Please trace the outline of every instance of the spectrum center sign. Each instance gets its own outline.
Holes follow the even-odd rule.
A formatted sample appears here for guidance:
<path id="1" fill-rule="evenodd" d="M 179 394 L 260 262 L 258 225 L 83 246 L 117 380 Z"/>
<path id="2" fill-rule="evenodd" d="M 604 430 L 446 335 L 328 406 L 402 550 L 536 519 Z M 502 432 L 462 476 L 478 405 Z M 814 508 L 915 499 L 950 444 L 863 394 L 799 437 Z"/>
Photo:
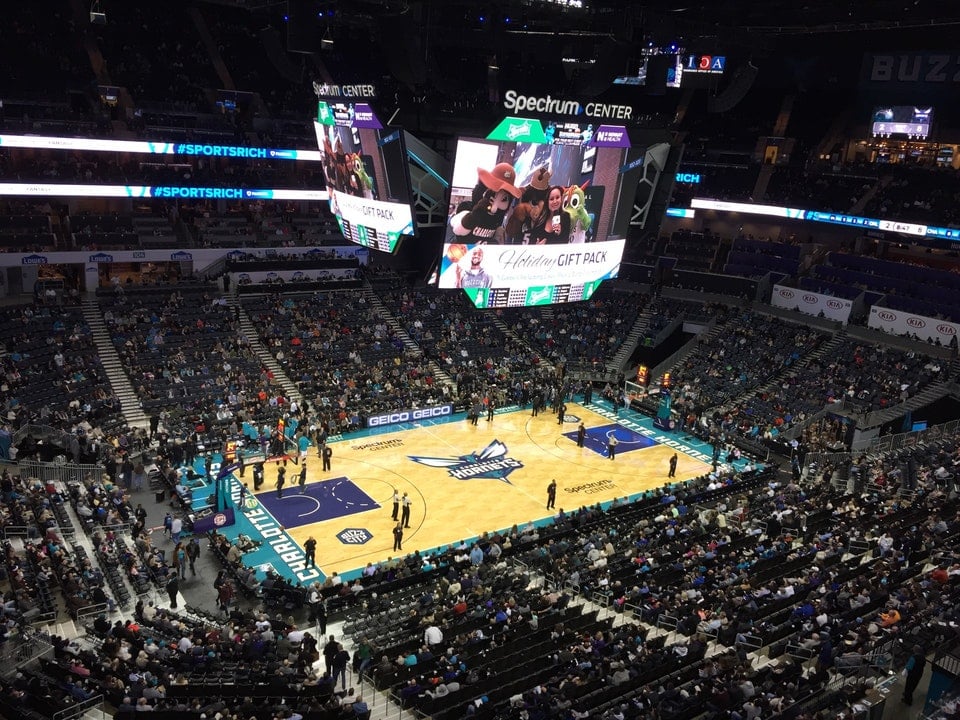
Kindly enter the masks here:
<path id="1" fill-rule="evenodd" d="M 629 105 L 611 104 L 592 102 L 584 103 L 574 100 L 567 100 L 545 96 L 523 95 L 512 89 L 505 92 L 504 99 L 504 106 L 506 110 L 519 113 L 526 112 L 532 112 L 555 115 L 584 116 L 592 118 L 603 119 L 631 120 L 633 116 L 633 107 Z"/>

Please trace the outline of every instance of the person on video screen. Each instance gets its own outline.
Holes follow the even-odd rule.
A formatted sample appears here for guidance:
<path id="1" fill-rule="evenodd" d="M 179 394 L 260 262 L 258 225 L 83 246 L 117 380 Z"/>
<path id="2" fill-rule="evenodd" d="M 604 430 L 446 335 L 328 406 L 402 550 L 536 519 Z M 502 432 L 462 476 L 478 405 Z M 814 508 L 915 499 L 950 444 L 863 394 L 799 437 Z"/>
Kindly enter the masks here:
<path id="1" fill-rule="evenodd" d="M 476 242 L 492 242 L 503 244 L 505 233 L 503 225 L 504 219 L 513 201 L 520 198 L 522 192 L 513 184 L 516 178 L 515 170 L 511 164 L 504 162 L 496 165 L 492 170 L 478 169 L 479 182 L 474 189 L 472 200 L 468 203 L 462 203 L 450 220 L 450 227 L 457 240 L 469 243 Z"/>
<path id="2" fill-rule="evenodd" d="M 535 244 L 566 244 L 569 240 L 571 225 L 570 216 L 564 211 L 562 206 L 563 202 L 564 188 L 560 186 L 552 186 L 548 192 L 546 209 L 542 221 L 531 234 L 531 242 Z"/>
<path id="3" fill-rule="evenodd" d="M 505 230 L 506 242 L 510 244 L 530 244 L 534 242 L 531 236 L 535 229 L 543 225 L 545 221 L 545 211 L 551 173 L 545 166 L 535 171 L 528 185 L 522 189 L 520 200 L 513 209 L 506 223 Z"/>
<path id="4" fill-rule="evenodd" d="M 469 267 L 465 269 L 459 263 L 455 266 L 456 278 L 456 287 L 461 288 L 489 288 L 492 284 L 492 277 L 482 268 L 483 254 L 483 247 L 477 246 L 470 252 L 470 262 Z"/>

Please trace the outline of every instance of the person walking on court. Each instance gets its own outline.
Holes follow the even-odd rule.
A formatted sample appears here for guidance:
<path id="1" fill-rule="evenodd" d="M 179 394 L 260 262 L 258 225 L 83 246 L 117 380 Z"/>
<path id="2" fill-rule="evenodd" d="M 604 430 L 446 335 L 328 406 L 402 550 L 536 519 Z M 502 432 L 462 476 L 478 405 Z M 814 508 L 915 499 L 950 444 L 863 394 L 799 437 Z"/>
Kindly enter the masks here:
<path id="1" fill-rule="evenodd" d="M 494 418 L 495 403 L 493 399 L 489 397 L 487 405 L 487 416 L 486 420 L 489 422 L 492 422 Z"/>
<path id="2" fill-rule="evenodd" d="M 218 590 L 218 605 L 225 615 L 229 615 L 229 608 L 234 596 L 234 588 L 232 582 L 228 579 L 223 582 Z"/>
<path id="3" fill-rule="evenodd" d="M 397 525 L 393 529 L 394 543 L 393 552 L 402 551 L 403 527 L 402 523 L 398 521 Z"/>
<path id="4" fill-rule="evenodd" d="M 577 434 L 577 446 L 583 449 L 585 441 L 585 425 L 581 422 L 578 427 Z"/>
<path id="5" fill-rule="evenodd" d="M 187 557 L 185 548 L 183 547 L 183 543 L 178 543 L 174 549 L 173 558 L 173 568 L 177 576 L 184 580 L 186 579 L 186 575 Z"/>
<path id="6" fill-rule="evenodd" d="M 399 518 L 400 498 L 399 492 L 394 488 L 392 499 L 392 520 L 396 522 Z"/>
<path id="7" fill-rule="evenodd" d="M 277 498 L 282 498 L 282 494 L 283 488 L 285 484 L 285 477 L 286 469 L 284 466 L 280 465 L 278 460 L 278 471 L 276 484 L 277 494 Z"/>
<path id="8" fill-rule="evenodd" d="M 324 445 L 322 452 L 322 471 L 327 472 L 331 470 L 332 448 L 328 445 Z"/>
<path id="9" fill-rule="evenodd" d="M 346 673 L 348 664 L 350 659 L 350 655 L 344 648 L 342 644 L 338 644 L 337 649 L 332 662 L 332 676 L 334 689 L 336 685 L 339 676 L 342 690 L 346 691 Z"/>
<path id="10" fill-rule="evenodd" d="M 334 658 L 338 651 L 338 644 L 335 640 L 335 636 L 330 634 L 328 642 L 324 645 L 323 652 L 325 668 L 332 675 Z"/>
<path id="11" fill-rule="evenodd" d="M 615 434 L 611 434 L 608 438 L 607 448 L 608 450 L 608 456 L 610 460 L 614 460 L 616 453 L 616 448 L 619 443 L 618 439 L 616 438 Z"/>
<path id="12" fill-rule="evenodd" d="M 182 519 L 178 516 L 173 516 L 171 523 L 171 539 L 175 544 L 179 544 L 183 525 Z"/>
<path id="13" fill-rule="evenodd" d="M 410 526 L 410 519 L 412 500 L 406 492 L 402 495 L 401 504 L 402 502 L 401 523 L 404 527 L 409 528 Z"/>
<path id="14" fill-rule="evenodd" d="M 669 461 L 669 470 L 668 477 L 671 478 L 675 477 L 678 460 L 678 456 L 675 452 L 671 457 Z"/>
<path id="15" fill-rule="evenodd" d="M 179 592 L 179 576 L 174 572 L 166 584 L 166 589 L 170 602 L 171 609 L 178 609 L 177 599 Z"/>
<path id="16" fill-rule="evenodd" d="M 298 482 L 300 494 L 305 494 L 306 476 L 307 474 L 305 462 L 301 467 L 298 477 Z"/>
<path id="17" fill-rule="evenodd" d="M 186 554 L 191 572 L 192 576 L 196 576 L 195 564 L 200 556 L 200 545 L 198 539 L 194 536 L 187 545 L 186 548 Z"/>
<path id="18" fill-rule="evenodd" d="M 315 605 L 315 620 L 317 624 L 320 635 L 326 634 L 327 622 L 327 613 L 324 599 L 321 594 L 319 602 Z"/>
<path id="19" fill-rule="evenodd" d="M 557 489 L 557 484 L 555 479 L 552 479 L 547 489 L 547 500 L 546 509 L 550 510 L 554 508 L 555 506 L 556 493 Z"/>
<path id="20" fill-rule="evenodd" d="M 306 567 L 315 566 L 315 558 L 317 542 L 313 536 L 311 536 L 304 542 L 305 560 Z"/>
<path id="21" fill-rule="evenodd" d="M 912 654 L 906 663 L 905 670 L 906 677 L 902 701 L 906 705 L 912 705 L 913 694 L 923 675 L 926 663 L 926 657 L 921 645 L 914 645 Z"/>
<path id="22" fill-rule="evenodd" d="M 566 404 L 561 400 L 557 406 L 558 424 L 563 424 L 565 415 L 567 408 Z"/>
<path id="23" fill-rule="evenodd" d="M 253 473 L 254 487 L 254 491 L 258 491 L 262 485 L 264 481 L 264 469 L 262 463 L 255 463 Z"/>

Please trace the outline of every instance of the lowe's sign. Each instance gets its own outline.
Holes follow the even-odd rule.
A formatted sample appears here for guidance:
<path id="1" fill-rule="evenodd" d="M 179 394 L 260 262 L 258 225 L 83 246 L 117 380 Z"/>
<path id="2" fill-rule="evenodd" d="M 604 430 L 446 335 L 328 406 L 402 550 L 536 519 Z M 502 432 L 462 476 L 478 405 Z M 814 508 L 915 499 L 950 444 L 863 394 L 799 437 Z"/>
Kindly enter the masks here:
<path id="1" fill-rule="evenodd" d="M 367 428 L 378 427 L 408 422 L 417 422 L 425 420 L 449 417 L 453 414 L 453 404 L 445 404 L 444 405 L 402 410 L 369 417 L 367 421 Z"/>

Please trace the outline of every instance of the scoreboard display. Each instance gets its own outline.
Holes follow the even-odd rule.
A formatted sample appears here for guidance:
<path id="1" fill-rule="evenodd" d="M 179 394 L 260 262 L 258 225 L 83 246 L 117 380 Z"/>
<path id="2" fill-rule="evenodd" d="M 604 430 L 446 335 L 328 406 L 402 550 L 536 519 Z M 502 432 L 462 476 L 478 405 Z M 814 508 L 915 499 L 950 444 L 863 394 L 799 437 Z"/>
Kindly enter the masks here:
<path id="1" fill-rule="evenodd" d="M 345 238 L 360 245 L 386 252 L 393 252 L 402 236 L 415 234 L 406 155 L 402 133 L 398 131 L 385 133 L 382 124 L 366 103 L 336 103 L 320 100 L 314 125 L 329 196 L 330 207 Z"/>
<path id="2" fill-rule="evenodd" d="M 933 111 L 933 107 L 899 106 L 886 106 L 874 108 L 871 130 L 874 136 L 906 135 L 910 137 L 925 138 L 929 135 Z"/>
<path id="3" fill-rule="evenodd" d="M 438 276 L 439 287 L 464 289 L 478 308 L 558 304 L 589 299 L 603 280 L 617 276 L 637 183 L 643 171 L 643 150 L 632 147 L 625 126 L 508 117 L 486 138 L 460 138 L 456 149 L 446 232 Z"/>

